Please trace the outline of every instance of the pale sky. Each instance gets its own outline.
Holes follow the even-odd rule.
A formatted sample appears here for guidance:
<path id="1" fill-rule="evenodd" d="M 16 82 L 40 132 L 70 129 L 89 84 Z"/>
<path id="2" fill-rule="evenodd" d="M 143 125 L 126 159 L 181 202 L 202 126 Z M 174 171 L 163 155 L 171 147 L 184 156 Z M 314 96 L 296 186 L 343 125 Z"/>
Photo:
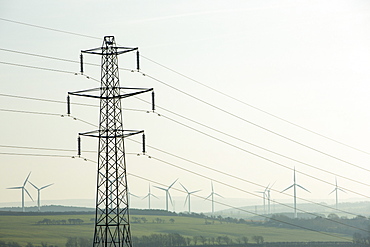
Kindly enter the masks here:
<path id="1" fill-rule="evenodd" d="M 156 93 L 157 112 L 163 115 L 133 111 L 124 111 L 124 129 L 145 129 L 147 145 L 243 179 L 243 181 L 206 169 L 147 147 L 148 154 L 173 165 L 131 153 L 141 153 L 141 145 L 126 139 L 127 165 L 130 191 L 135 195 L 146 196 L 150 179 L 155 186 L 170 185 L 176 178 L 191 191 L 201 189 L 198 195 L 206 198 L 211 192 L 211 179 L 217 192 L 227 199 L 218 199 L 234 207 L 263 201 L 256 192 L 273 183 L 272 199 L 283 202 L 292 202 L 291 191 L 286 194 L 278 193 L 293 183 L 293 167 L 297 170 L 297 182 L 312 192 L 298 191 L 298 196 L 314 202 L 335 203 L 334 194 L 328 195 L 334 188 L 335 175 L 313 168 L 318 168 L 338 175 L 338 185 L 348 192 L 340 194 L 340 200 L 369 201 L 370 184 L 368 180 L 370 172 L 357 167 L 369 168 L 370 156 L 296 127 L 220 94 L 145 59 L 150 59 L 250 105 L 330 138 L 370 153 L 369 73 L 370 61 L 370 2 L 365 0 L 239 1 L 111 1 L 107 2 L 95 1 L 12 1 L 0 0 L 0 49 L 0 101 L 1 105 L 0 178 L 0 203 L 21 202 L 21 192 L 5 188 L 21 185 L 31 170 L 30 181 L 39 187 L 51 183 L 55 184 L 42 192 L 42 200 L 94 199 L 96 186 L 96 164 L 79 159 L 14 155 L 8 154 L 40 154 L 73 156 L 76 152 L 67 152 L 14 148 L 8 146 L 75 150 L 77 133 L 95 130 L 94 126 L 65 117 L 3 111 L 8 110 L 66 114 L 66 105 L 11 97 L 5 95 L 64 101 L 68 92 L 96 87 L 100 84 L 83 76 L 15 66 L 3 63 L 10 63 L 79 73 L 79 64 L 10 52 L 3 49 L 77 61 L 81 50 L 99 47 L 105 35 L 114 35 L 118 44 L 124 46 L 139 47 L 142 56 L 141 63 L 142 72 L 158 80 L 135 73 L 120 71 L 121 86 L 154 88 Z M 98 125 L 98 108 L 72 105 L 72 116 Z M 245 141 L 302 162 L 298 163 L 267 152 L 169 113 L 160 108 L 168 110 Z M 82 138 L 83 155 L 95 161 L 97 155 L 84 151 L 97 149 L 97 139 Z M 150 110 L 151 106 L 131 97 L 122 103 L 124 108 Z M 131 55 L 120 55 L 118 64 L 123 68 L 135 68 L 135 57 Z M 186 194 L 174 190 L 170 193 L 176 198 L 176 211 L 184 211 L 183 202 Z M 85 75 L 100 80 L 100 67 L 85 65 Z M 152 193 L 162 198 L 155 203 L 155 208 L 164 208 L 164 192 L 152 187 Z M 173 119 L 232 145 L 225 144 L 167 119 Z M 73 97 L 73 102 L 99 105 L 97 100 Z M 287 140 L 279 136 L 283 136 L 330 155 L 329 157 Z M 100 64 L 99 56 L 85 55 L 84 62 Z M 210 104 L 205 104 L 165 85 L 165 83 Z M 236 206 L 228 198 L 240 198 L 241 202 Z M 26 186 L 36 200 L 37 193 L 31 186 Z M 172 166 L 175 165 L 201 175 L 193 174 Z M 150 101 L 150 95 L 143 95 L 138 98 Z M 26 206 L 36 205 L 27 197 Z M 183 190 L 177 182 L 173 188 Z M 254 126 L 261 126 L 270 132 Z"/>

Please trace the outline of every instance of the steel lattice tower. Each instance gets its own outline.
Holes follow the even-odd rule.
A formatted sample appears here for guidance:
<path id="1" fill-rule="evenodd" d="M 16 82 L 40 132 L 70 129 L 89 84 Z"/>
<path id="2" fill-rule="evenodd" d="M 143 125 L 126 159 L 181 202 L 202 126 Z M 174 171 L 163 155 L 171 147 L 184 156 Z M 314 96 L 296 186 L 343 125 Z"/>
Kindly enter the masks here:
<path id="1" fill-rule="evenodd" d="M 137 69 L 139 69 L 139 62 L 138 48 L 117 47 L 113 36 L 105 36 L 102 47 L 81 51 L 85 53 L 101 55 L 101 86 L 98 88 L 68 93 L 68 113 L 70 113 L 69 101 L 69 95 L 73 95 L 97 98 L 100 99 L 100 116 L 99 129 L 95 131 L 80 133 L 78 138 L 79 156 L 81 152 L 80 145 L 80 135 L 95 137 L 99 138 L 98 147 L 97 188 L 96 201 L 96 217 L 95 221 L 94 246 L 132 246 L 129 219 L 129 210 L 125 152 L 124 138 L 136 134 L 142 133 L 144 131 L 124 130 L 121 103 L 121 99 L 135 95 L 151 91 L 153 94 L 153 89 L 135 88 L 128 88 L 120 87 L 118 61 L 118 55 L 133 51 L 137 51 Z M 144 136 L 143 133 L 143 152 L 145 152 Z M 81 73 L 83 73 L 82 58 L 81 53 Z M 154 103 L 154 95 L 152 98 Z"/>

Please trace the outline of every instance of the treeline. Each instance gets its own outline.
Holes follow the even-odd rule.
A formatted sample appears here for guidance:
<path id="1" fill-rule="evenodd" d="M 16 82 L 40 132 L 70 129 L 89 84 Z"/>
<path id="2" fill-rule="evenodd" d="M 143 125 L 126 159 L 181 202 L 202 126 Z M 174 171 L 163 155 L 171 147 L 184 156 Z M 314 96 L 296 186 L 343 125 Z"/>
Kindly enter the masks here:
<path id="1" fill-rule="evenodd" d="M 64 225 L 68 224 L 73 225 L 80 225 L 84 223 L 85 222 L 81 219 L 76 219 L 58 220 L 45 218 L 45 219 L 42 220 L 37 222 L 36 224 L 56 225 Z"/>
<path id="2" fill-rule="evenodd" d="M 318 217 L 310 219 L 291 218 L 281 214 L 276 214 L 272 215 L 268 221 L 263 222 L 259 223 L 255 222 L 255 224 L 261 224 L 265 226 L 274 227 L 279 227 L 283 228 L 296 229 L 306 228 L 313 229 L 316 231 L 321 231 L 351 235 L 359 231 L 359 229 L 364 229 L 364 233 L 369 230 L 370 220 L 363 216 L 359 215 L 353 218 L 341 217 L 333 213 L 326 217 Z"/>
<path id="3" fill-rule="evenodd" d="M 0 241 L 0 247 L 23 247 L 23 246 L 18 243 L 17 242 L 13 242 L 9 241 L 11 242 Z M 57 247 L 56 245 L 48 245 L 47 243 L 43 243 L 43 242 L 39 245 L 35 245 L 31 243 L 27 243 L 24 247 Z"/>
<path id="4" fill-rule="evenodd" d="M 135 247 L 143 247 L 147 246 L 154 247 L 161 247 L 166 246 L 170 247 L 185 246 L 229 246 L 233 245 L 240 246 L 244 246 L 248 244 L 249 238 L 244 236 L 235 240 L 228 236 L 227 235 L 214 237 L 208 237 L 200 235 L 195 236 L 191 237 L 185 237 L 177 233 L 170 233 L 166 234 L 152 234 L 148 236 L 132 237 L 132 241 Z M 262 244 L 264 242 L 264 238 L 261 236 L 252 236 L 251 240 L 258 244 Z"/>
<path id="5" fill-rule="evenodd" d="M 204 246 L 211 247 L 272 247 L 370 247 L 366 244 L 345 242 L 277 242 L 255 243 L 232 243 L 226 244 L 226 238 L 223 243 L 204 243 Z M 184 238 L 180 235 L 175 233 L 173 234 L 154 234 L 149 236 L 138 238 L 134 237 L 132 238 L 133 246 L 138 247 L 158 247 L 162 246 L 173 247 L 199 247 L 203 245 L 201 241 L 199 244 L 198 240 L 196 245 L 190 240 L 193 238 Z M 91 247 L 93 240 L 88 238 L 74 237 L 69 237 L 66 242 L 65 247 Z M 21 245 L 16 242 L 8 242 L 0 241 L 0 247 L 59 247 L 55 245 L 49 245 L 46 243 L 42 243 L 39 245 L 35 245 L 31 243 L 27 243 L 26 245 Z M 223 238 L 226 236 L 221 236 L 219 237 Z M 142 242 L 139 241 L 146 241 Z"/>

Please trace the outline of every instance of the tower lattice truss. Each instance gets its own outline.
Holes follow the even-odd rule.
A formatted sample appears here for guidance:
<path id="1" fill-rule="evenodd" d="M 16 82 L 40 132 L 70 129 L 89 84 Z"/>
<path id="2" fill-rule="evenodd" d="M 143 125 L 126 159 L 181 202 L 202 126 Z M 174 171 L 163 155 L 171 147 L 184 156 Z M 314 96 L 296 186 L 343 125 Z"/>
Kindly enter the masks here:
<path id="1" fill-rule="evenodd" d="M 129 204 L 128 200 L 129 196 L 128 192 L 126 166 L 124 138 L 133 135 L 143 133 L 143 152 L 145 152 L 145 140 L 144 131 L 124 130 L 121 103 L 121 99 L 151 91 L 153 94 L 153 89 L 139 88 L 130 88 L 120 87 L 118 61 L 118 55 L 129 52 L 137 51 L 137 69 L 139 69 L 139 59 L 138 48 L 117 47 L 113 36 L 105 36 L 102 47 L 81 51 L 85 53 L 101 55 L 101 86 L 97 88 L 68 93 L 68 103 L 70 102 L 69 95 L 82 96 L 96 98 L 100 100 L 100 118 L 98 130 L 83 133 L 79 133 L 79 156 L 81 152 L 80 145 L 80 136 L 98 137 L 98 165 L 97 172 L 96 217 L 95 221 L 94 246 L 132 246 L 129 219 Z M 82 59 L 81 53 L 81 73 L 83 72 Z M 68 105 L 68 114 L 71 109 Z"/>

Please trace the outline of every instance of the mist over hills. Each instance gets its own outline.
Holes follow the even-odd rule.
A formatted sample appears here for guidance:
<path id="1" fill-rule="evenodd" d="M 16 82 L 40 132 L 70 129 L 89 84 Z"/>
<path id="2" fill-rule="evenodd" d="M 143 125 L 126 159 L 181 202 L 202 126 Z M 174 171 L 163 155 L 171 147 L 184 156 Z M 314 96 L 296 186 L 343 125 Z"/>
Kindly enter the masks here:
<path id="1" fill-rule="evenodd" d="M 361 215 L 366 217 L 370 217 L 370 202 L 364 201 L 360 202 L 345 202 L 338 204 L 338 211 L 335 205 L 325 203 L 325 202 L 315 204 L 311 203 L 298 204 L 297 206 L 298 218 L 313 218 L 318 216 L 325 217 L 330 214 L 334 213 L 341 217 L 353 218 L 357 215 Z M 289 217 L 293 217 L 293 204 L 283 204 L 285 205 L 271 203 L 270 208 L 270 213 L 268 210 L 268 205 L 264 206 L 259 204 L 230 208 L 219 210 L 215 210 L 215 215 L 220 215 L 224 217 L 241 218 L 245 219 L 262 220 L 267 216 L 275 214 L 283 214 Z M 63 200 L 53 201 L 49 204 L 41 207 L 41 212 L 80 212 L 95 213 L 94 200 L 85 200 Z M 21 212 L 22 209 L 17 201 L 13 203 L 4 203 L 0 204 L 0 211 L 13 212 Z M 26 206 L 25 211 L 28 212 L 38 212 L 38 208 L 35 206 Z M 132 206 L 131 209 L 138 212 L 147 210 L 145 207 L 139 208 Z M 197 213 L 202 213 L 206 215 L 211 215 L 210 211 L 205 210 Z M 160 212 L 165 211 L 161 208 L 157 208 L 150 210 Z M 186 210 L 180 211 L 176 210 L 177 213 L 186 212 Z M 203 209 L 210 209 L 208 206 Z M 170 210 L 170 212 L 175 212 L 174 210 Z"/>

